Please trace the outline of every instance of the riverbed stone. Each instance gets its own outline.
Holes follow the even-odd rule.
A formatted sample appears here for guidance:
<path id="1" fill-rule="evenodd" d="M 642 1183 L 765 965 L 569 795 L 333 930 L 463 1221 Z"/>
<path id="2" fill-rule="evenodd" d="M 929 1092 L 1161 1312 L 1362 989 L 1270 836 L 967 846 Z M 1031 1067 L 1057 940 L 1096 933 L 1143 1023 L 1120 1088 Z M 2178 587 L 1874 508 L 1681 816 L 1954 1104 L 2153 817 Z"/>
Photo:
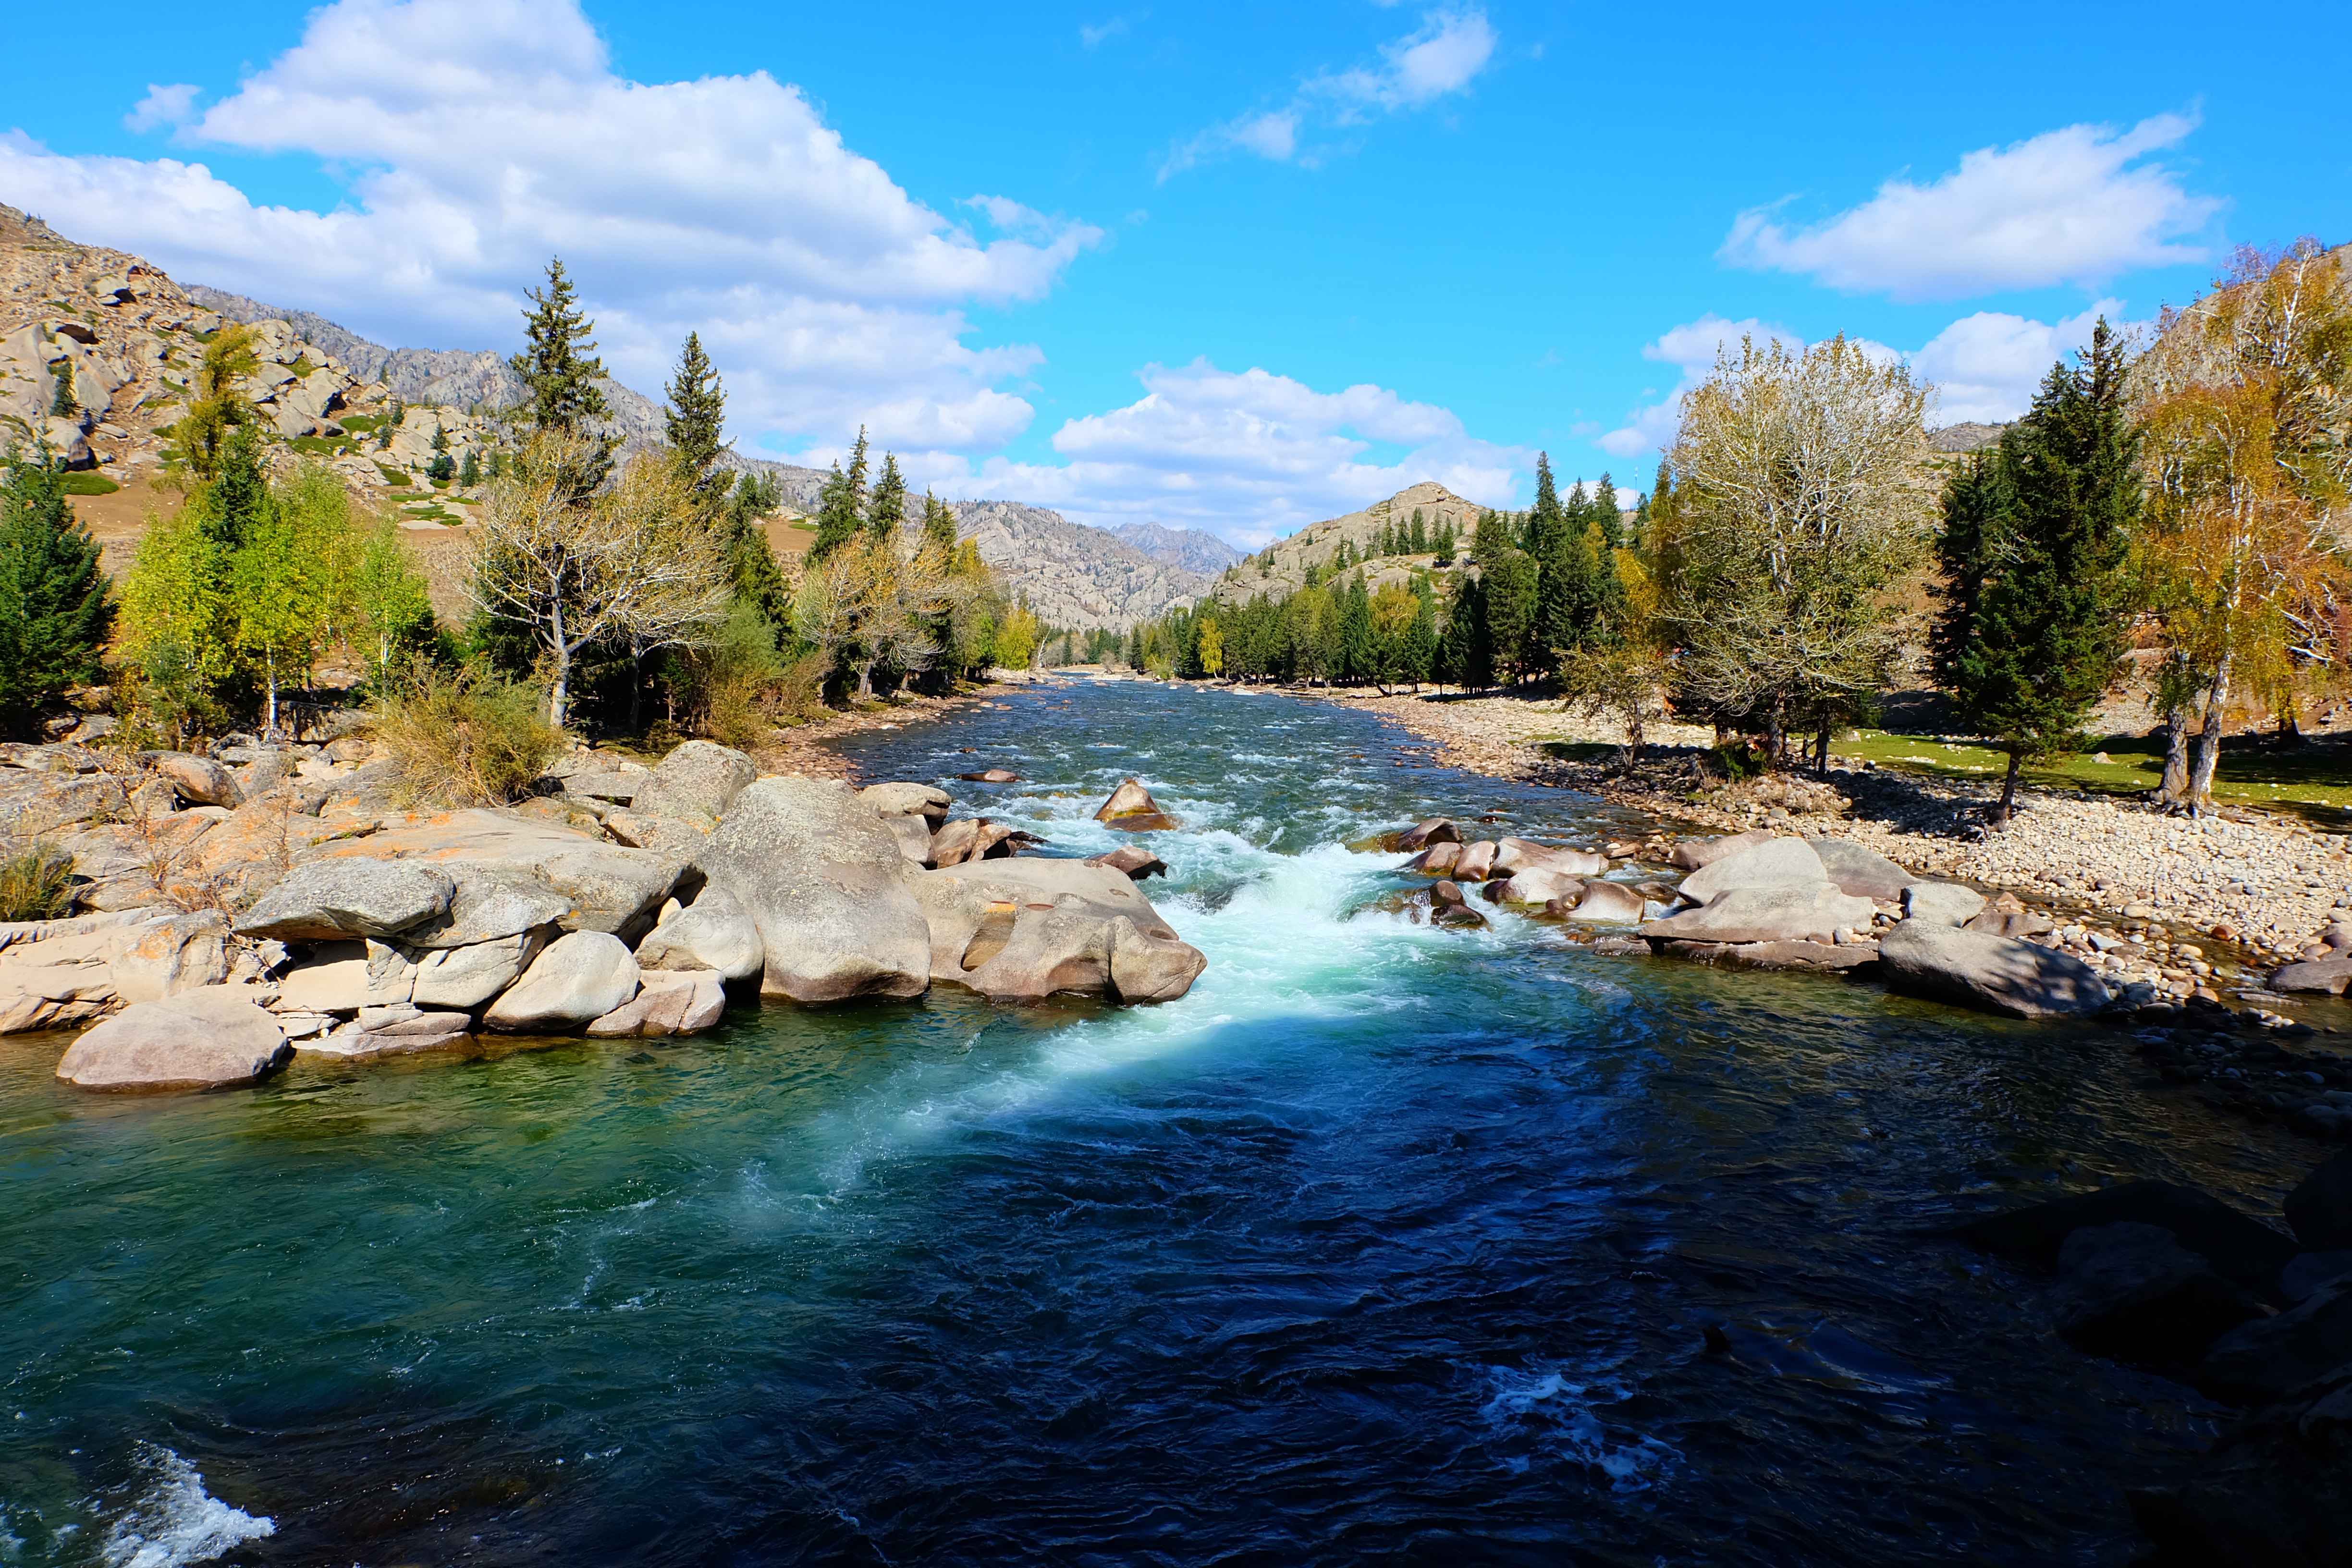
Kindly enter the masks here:
<path id="1" fill-rule="evenodd" d="M 239 989 L 210 987 L 154 1002 L 135 1004 L 89 1029 L 68 1047 L 56 1068 L 56 1077 L 84 1089 L 123 1091 L 205 1089 L 255 1080 L 284 1063 L 292 1049 L 274 1019 Z"/>
<path id="2" fill-rule="evenodd" d="M 1801 838 L 1774 838 L 1715 859 L 1685 878 L 1679 890 L 1684 899 L 1701 905 L 1729 891 L 1801 889 L 1832 884 L 1817 853 Z"/>
<path id="3" fill-rule="evenodd" d="M 1184 994 L 1207 963 L 1198 950 L 1184 942 L 1122 871 L 1084 861 L 1030 858 L 965 864 L 910 877 L 910 887 L 928 921 L 931 974 L 1003 1000 L 1034 1001 L 1057 993 L 1095 995 L 1127 1003 L 1168 1000 Z"/>
<path id="4" fill-rule="evenodd" d="M 1497 840 L 1492 864 L 1492 872 L 1516 874 L 1522 870 L 1543 870 L 1578 879 L 1601 876 L 1609 869 L 1609 858 L 1597 853 L 1541 845 L 1519 837 L 1504 837 Z"/>
<path id="5" fill-rule="evenodd" d="M 858 791 L 859 797 L 867 803 L 879 816 L 919 816 L 928 818 L 931 828 L 943 821 L 952 804 L 948 793 L 934 786 L 915 783 L 892 782 L 869 785 Z"/>
<path id="6" fill-rule="evenodd" d="M 404 861 L 335 858 L 298 866 L 267 892 L 238 920 L 236 930 L 243 937 L 287 940 L 330 940 L 341 937 L 388 937 L 448 913 L 457 889 L 452 877 L 440 868 Z"/>
<path id="7" fill-rule="evenodd" d="M 758 780 L 741 792 L 709 843 L 700 864 L 711 883 L 730 892 L 755 923 L 764 947 L 762 994 L 815 1004 L 864 995 L 914 996 L 928 989 L 931 972 L 930 928 L 908 880 L 929 874 L 909 868 L 889 829 L 845 784 L 803 778 Z"/>
<path id="8" fill-rule="evenodd" d="M 2295 1241 L 2197 1189 L 2168 1182 L 2136 1181 L 2016 1209 L 1958 1226 L 1945 1234 L 1970 1247 L 2044 1270 L 2055 1269 L 2064 1240 L 2079 1228 L 2124 1222 L 2147 1224 L 2169 1231 L 2184 1247 L 2204 1258 L 2220 1275 L 2261 1296 L 2271 1291 L 2281 1270 L 2298 1250 Z"/>
<path id="9" fill-rule="evenodd" d="M 1906 920 L 1956 927 L 1963 926 L 1984 910 L 1987 901 L 1984 896 L 1958 883 L 1921 880 L 1904 889 L 1900 901 Z"/>
<path id="10" fill-rule="evenodd" d="M 2282 1313 L 2243 1323 L 2215 1342 L 2194 1371 L 2192 1382 L 2207 1396 L 2237 1404 L 2268 1405 L 2336 1368 L 2352 1363 L 2352 1279 L 2339 1279 L 2316 1289 Z"/>
<path id="11" fill-rule="evenodd" d="M 1417 851 L 1433 845 L 1448 843 L 1458 845 L 1463 841 L 1459 827 L 1449 818 L 1437 816 L 1422 820 L 1398 836 L 1396 845 L 1399 851 Z"/>
<path id="12" fill-rule="evenodd" d="M 612 1012 L 636 993 L 640 977 L 637 964 L 624 942 L 608 932 L 572 931 L 555 940 L 531 962 L 516 984 L 498 997 L 483 1016 L 484 1026 L 503 1033 L 562 1034 Z"/>
<path id="13" fill-rule="evenodd" d="M 469 1010 L 480 1007 L 512 986 L 545 946 L 560 933 L 552 925 L 461 947 L 419 951 L 412 954 L 416 962 L 410 999 L 420 1007 L 451 1010 Z"/>
<path id="14" fill-rule="evenodd" d="M 1489 901 L 1526 904 L 1545 904 L 1555 899 L 1575 900 L 1582 894 L 1588 885 L 1581 879 L 1549 868 L 1527 868 L 1487 883 L 1485 891 Z M 1639 919 L 1638 907 L 1634 918 Z"/>
<path id="15" fill-rule="evenodd" d="M 633 813 L 642 816 L 674 818 L 704 826 L 715 826 L 737 795 L 757 776 L 757 769 L 744 752 L 707 741 L 694 740 L 680 744 L 661 760 L 630 803 Z"/>
<path id="16" fill-rule="evenodd" d="M 667 912 L 640 943 L 635 955 L 642 972 L 712 971 L 727 981 L 745 981 L 762 973 L 766 955 L 758 926 L 738 899 L 724 887 L 709 886 L 698 894 L 692 904 Z"/>
<path id="17" fill-rule="evenodd" d="M 1408 862 L 1405 868 L 1431 875 L 1444 875 L 1452 871 L 1458 861 L 1464 847 L 1458 840 L 1449 840 L 1434 844 Z"/>
<path id="18" fill-rule="evenodd" d="M 1465 845 L 1450 870 L 1454 880 L 1465 883 L 1485 881 L 1491 868 L 1497 846 L 1494 841 L 1481 840 Z"/>
<path id="19" fill-rule="evenodd" d="M 2352 957 L 2331 957 L 2315 961 L 2299 962 L 2283 966 L 2273 973 L 2269 983 L 2270 988 L 2282 993 L 2316 993 L 2343 995 L 2352 984 Z"/>
<path id="20" fill-rule="evenodd" d="M 1848 839 L 1824 837 L 1806 837 L 1801 841 L 1815 853 L 1829 878 L 1847 894 L 1880 901 L 1895 901 L 1905 889 L 1920 880 L 1895 862 Z"/>
<path id="21" fill-rule="evenodd" d="M 1139 846 L 1121 846 L 1107 854 L 1087 858 L 1086 864 L 1108 867 L 1120 872 L 1135 882 L 1150 876 L 1166 874 L 1168 868 L 1163 859 Z"/>
<path id="22" fill-rule="evenodd" d="M 2143 1362 L 2173 1363 L 2196 1360 L 2220 1337 L 2246 1321 L 2266 1315 L 2263 1306 L 2240 1287 L 2221 1278 L 2203 1257 L 2184 1247 L 2171 1231 L 2146 1223 L 2125 1221 L 2077 1228 L 2061 1244 L 2053 1313 L 2063 1337 L 2090 1353 Z"/>
<path id="23" fill-rule="evenodd" d="M 1585 882 L 1580 895 L 1567 911 L 1567 919 L 1590 923 L 1633 923 L 1641 921 L 1645 912 L 1645 901 L 1638 890 L 1623 884 L 1600 880 Z"/>
<path id="24" fill-rule="evenodd" d="M 723 982 L 715 972 L 701 970 L 647 972 L 636 995 L 610 1013 L 589 1023 L 584 1031 L 590 1037 L 666 1037 L 703 1032 L 718 1024 L 727 1005 Z"/>
<path id="25" fill-rule="evenodd" d="M 2305 1249 L 2320 1252 L 2352 1249 L 2352 1151 L 2336 1153 L 2320 1164 L 2290 1192 L 2284 1205 L 2284 1216 Z"/>
<path id="26" fill-rule="evenodd" d="M 1685 841 L 1675 846 L 1669 856 L 1669 863 L 1677 868 L 1696 872 L 1716 861 L 1771 841 L 1774 836 L 1767 830 L 1754 829 L 1707 841 Z"/>
<path id="27" fill-rule="evenodd" d="M 1881 974 L 1889 987 L 1904 993 L 2023 1018 L 2081 1017 L 2105 1009 L 2113 997 L 2097 973 L 2070 955 L 2021 941 L 1921 921 L 1905 920 L 1885 934 L 1880 944 Z M 1866 930 L 1869 915 L 1861 918 Z"/>
<path id="28" fill-rule="evenodd" d="M 1740 887 L 1718 892 L 1703 905 L 1641 925 L 1637 933 L 1654 943 L 1675 941 L 1724 943 L 1793 941 L 1829 942 L 1839 929 L 1868 928 L 1875 910 L 1869 900 L 1846 895 L 1824 879 L 1808 884 L 1770 889 Z"/>

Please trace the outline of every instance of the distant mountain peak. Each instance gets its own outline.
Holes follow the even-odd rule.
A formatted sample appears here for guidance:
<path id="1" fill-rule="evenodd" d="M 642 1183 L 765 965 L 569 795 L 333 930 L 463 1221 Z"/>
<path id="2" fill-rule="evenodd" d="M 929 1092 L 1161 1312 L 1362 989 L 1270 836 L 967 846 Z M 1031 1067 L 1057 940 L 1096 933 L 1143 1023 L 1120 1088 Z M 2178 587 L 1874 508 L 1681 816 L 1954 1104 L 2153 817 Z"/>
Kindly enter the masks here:
<path id="1" fill-rule="evenodd" d="M 1196 529 L 1170 529 L 1154 521 L 1122 524 L 1109 531 L 1143 553 L 1179 569 L 1212 577 L 1244 558 L 1243 553 L 1212 532 Z"/>

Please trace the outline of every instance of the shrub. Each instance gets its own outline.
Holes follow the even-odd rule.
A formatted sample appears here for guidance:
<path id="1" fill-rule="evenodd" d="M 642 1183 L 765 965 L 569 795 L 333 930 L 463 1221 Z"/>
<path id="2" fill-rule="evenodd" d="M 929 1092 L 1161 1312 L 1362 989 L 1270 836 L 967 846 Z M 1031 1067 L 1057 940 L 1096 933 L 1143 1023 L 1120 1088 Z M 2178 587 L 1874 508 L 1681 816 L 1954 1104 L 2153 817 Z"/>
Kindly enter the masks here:
<path id="1" fill-rule="evenodd" d="M 409 795 L 455 805 L 504 804 L 524 796 L 565 742 L 562 731 L 546 720 L 543 696 L 533 689 L 475 670 L 443 671 L 419 660 L 399 680 L 392 682 L 375 707 L 376 734 L 398 763 Z"/>
<path id="2" fill-rule="evenodd" d="M 58 918 L 69 911 L 75 897 L 70 876 L 73 860 L 71 854 L 47 842 L 37 842 L 19 847 L 0 848 L 0 921 L 42 921 Z"/>

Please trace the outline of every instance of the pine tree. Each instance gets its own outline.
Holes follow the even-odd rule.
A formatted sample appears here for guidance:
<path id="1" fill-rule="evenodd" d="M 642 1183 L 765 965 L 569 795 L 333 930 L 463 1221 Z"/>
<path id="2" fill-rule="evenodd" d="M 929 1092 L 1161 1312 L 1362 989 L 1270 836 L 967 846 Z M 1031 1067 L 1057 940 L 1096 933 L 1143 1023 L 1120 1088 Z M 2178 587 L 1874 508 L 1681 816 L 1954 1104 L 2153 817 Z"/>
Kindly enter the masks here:
<path id="1" fill-rule="evenodd" d="M 2130 610 L 2122 567 L 2143 494 L 2137 464 L 2137 442 L 2124 397 L 2124 348 L 2101 318 L 2088 352 L 2075 367 L 2054 366 L 2028 411 L 1990 454 L 1975 454 L 1948 485 L 1937 554 L 1946 580 L 1933 638 L 1934 669 L 1964 719 L 2010 757 L 2001 798 L 1991 820 L 2004 824 L 2013 810 L 2016 780 L 2024 760 L 2077 749 L 2083 721 L 2120 671 Z"/>
<path id="2" fill-rule="evenodd" d="M 691 331 L 683 343 L 672 379 L 666 387 L 665 420 L 667 443 L 699 490 L 713 484 L 712 470 L 722 448 L 725 403 L 723 384 L 698 342 L 698 333 Z"/>
<path id="3" fill-rule="evenodd" d="M 1416 555 L 1429 552 L 1429 541 L 1423 510 L 1416 508 L 1411 517 L 1409 542 L 1411 552 Z"/>
<path id="4" fill-rule="evenodd" d="M 1411 587 L 1416 601 L 1413 618 L 1405 634 L 1400 654 L 1399 675 L 1417 687 L 1431 678 L 1437 658 L 1439 639 L 1431 589 L 1427 577 L 1416 576 Z"/>
<path id="5" fill-rule="evenodd" d="M 775 631 L 789 629 L 792 590 L 767 537 L 764 521 L 782 501 L 779 487 L 772 477 L 746 472 L 740 474 L 727 500 L 722 526 L 722 546 L 738 598 L 756 608 Z"/>
<path id="6" fill-rule="evenodd" d="M 459 468 L 457 481 L 461 488 L 476 488 L 482 482 L 482 472 L 476 449 L 469 447 L 466 451 Z"/>
<path id="7" fill-rule="evenodd" d="M 895 542 L 905 522 L 907 488 L 893 453 L 886 452 L 880 474 L 877 478 L 866 512 L 866 530 L 877 540 Z"/>
<path id="8" fill-rule="evenodd" d="M 0 731 L 25 733 L 41 707 L 57 700 L 66 688 L 92 675 L 112 622 L 114 609 L 109 579 L 100 568 L 99 545 L 71 513 L 61 472 L 44 461 L 26 461 L 13 453 L 5 482 L 0 482 Z"/>
<path id="9" fill-rule="evenodd" d="M 1517 548 L 1506 548 L 1482 565 L 1486 633 L 1496 669 L 1522 675 L 1536 659 L 1538 576 L 1534 559 Z"/>
<path id="10" fill-rule="evenodd" d="M 836 461 L 819 495 L 817 532 L 806 557 L 811 565 L 821 561 L 855 538 L 863 525 L 867 451 L 867 439 L 862 426 L 853 449 L 849 469 L 845 473 Z"/>
<path id="11" fill-rule="evenodd" d="M 508 362 L 527 388 L 531 422 L 537 428 L 575 433 L 584 421 L 604 417 L 609 410 L 598 383 L 605 374 L 600 359 L 594 355 L 593 323 L 576 302 L 573 288 L 558 257 L 548 263 L 546 287 L 526 291 L 535 309 L 526 313 L 527 347 Z"/>
<path id="12" fill-rule="evenodd" d="M 58 366 L 56 372 L 55 391 L 49 413 L 52 417 L 69 418 L 79 413 L 79 405 L 73 390 L 73 364 L 69 361 Z"/>
<path id="13" fill-rule="evenodd" d="M 1623 546 L 1622 524 L 1616 490 L 1610 475 L 1604 470 L 1595 488 L 1588 508 L 1588 515 L 1599 530 L 1605 547 L 1612 552 Z"/>
<path id="14" fill-rule="evenodd" d="M 951 506 L 938 500 L 928 489 L 923 500 L 921 532 L 923 547 L 946 553 L 952 552 L 956 546 L 956 517 Z"/>
<path id="15" fill-rule="evenodd" d="M 1339 676 L 1352 682 L 1369 679 L 1376 674 L 1375 639 L 1367 591 L 1360 571 L 1351 577 L 1339 604 L 1340 652 Z"/>
<path id="16" fill-rule="evenodd" d="M 1481 512 L 1474 529 L 1469 555 L 1484 568 L 1516 548 L 1513 542 L 1510 529 L 1501 514 L 1491 510 Z"/>
<path id="17" fill-rule="evenodd" d="M 456 473 L 455 462 L 448 455 L 448 443 L 445 430 L 436 424 L 431 447 L 435 455 L 427 465 L 426 475 L 429 479 L 445 483 L 448 482 Z"/>

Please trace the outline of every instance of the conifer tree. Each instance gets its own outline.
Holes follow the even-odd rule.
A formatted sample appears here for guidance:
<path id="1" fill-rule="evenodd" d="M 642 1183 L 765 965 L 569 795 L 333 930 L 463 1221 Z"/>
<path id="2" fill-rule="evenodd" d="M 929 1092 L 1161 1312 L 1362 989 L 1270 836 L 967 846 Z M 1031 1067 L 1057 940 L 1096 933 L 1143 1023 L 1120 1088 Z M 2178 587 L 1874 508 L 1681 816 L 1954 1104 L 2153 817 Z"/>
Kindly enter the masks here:
<path id="1" fill-rule="evenodd" d="M 1403 638 L 1399 662 L 1399 678 L 1412 681 L 1416 688 L 1430 679 L 1437 659 L 1439 640 L 1433 597 L 1427 577 L 1416 576 L 1411 587 L 1416 601 L 1413 617 Z"/>
<path id="2" fill-rule="evenodd" d="M 1339 677 L 1352 681 L 1367 680 L 1376 675 L 1376 658 L 1374 631 L 1364 578 L 1360 571 L 1351 576 L 1338 606 L 1340 652 Z"/>
<path id="3" fill-rule="evenodd" d="M 79 413 L 79 405 L 73 390 L 73 365 L 69 360 L 57 369 L 55 390 L 49 413 L 52 417 L 69 418 Z"/>
<path id="4" fill-rule="evenodd" d="M 1423 510 L 1416 508 L 1411 517 L 1409 544 L 1411 552 L 1416 555 L 1428 552 L 1429 541 Z"/>
<path id="5" fill-rule="evenodd" d="M 727 497 L 721 529 L 722 547 L 737 597 L 753 606 L 779 632 L 790 627 L 792 590 L 767 537 L 765 520 L 781 504 L 781 490 L 772 477 L 746 472 L 738 475 L 732 490 Z"/>
<path id="6" fill-rule="evenodd" d="M 67 687 L 91 676 L 113 620 L 110 582 L 100 568 L 99 545 L 71 513 L 61 472 L 46 460 L 29 460 L 11 452 L 5 482 L 0 482 L 0 731 L 23 733 L 42 706 L 55 700 Z"/>
<path id="7" fill-rule="evenodd" d="M 2013 809 L 2016 781 L 2024 760 L 2075 749 L 2083 721 L 2120 671 L 2131 607 L 2121 568 L 2142 500 L 2137 445 L 2124 399 L 2124 350 L 2102 318 L 2079 364 L 2053 366 L 2026 416 L 2010 428 L 1993 452 L 1973 454 L 1948 485 L 1937 552 L 1946 582 L 1932 642 L 1936 673 L 1966 721 L 2010 758 L 2001 798 L 1991 820 L 2005 824 Z"/>
<path id="8" fill-rule="evenodd" d="M 482 471 L 476 450 L 469 447 L 466 451 L 458 470 L 457 481 L 461 488 L 477 488 L 482 481 Z"/>
<path id="9" fill-rule="evenodd" d="M 708 487 L 723 444 L 724 385 L 699 342 L 698 332 L 690 331 L 681 348 L 677 367 L 666 389 L 665 420 L 667 442 L 698 490 Z"/>
<path id="10" fill-rule="evenodd" d="M 1538 576 L 1534 559 L 1517 548 L 1507 548 L 1482 564 L 1486 632 L 1496 671 L 1521 675 L 1536 661 Z"/>
<path id="11" fill-rule="evenodd" d="M 535 431 L 589 437 L 588 424 L 607 417 L 610 409 L 598 384 L 606 374 L 591 335 L 594 325 L 577 303 L 571 282 L 559 258 L 550 259 L 546 287 L 526 291 L 534 308 L 526 312 L 526 347 L 509 359 L 509 366 L 524 384 L 528 396 L 525 411 Z M 584 496 L 605 481 L 620 438 L 609 434 L 593 437 L 576 472 L 564 476 L 574 496 Z"/>
<path id="12" fill-rule="evenodd" d="M 895 543 L 905 521 L 907 488 L 893 453 L 886 452 L 880 474 L 877 478 L 866 512 L 866 528 L 875 539 Z"/>
<path id="13" fill-rule="evenodd" d="M 1599 531 L 1606 549 L 1613 551 L 1623 546 L 1622 524 L 1617 493 L 1610 475 L 1605 470 L 1597 483 L 1588 506 L 1588 516 Z"/>
<path id="14" fill-rule="evenodd" d="M 844 472 L 837 461 L 819 494 L 818 529 L 806 558 L 811 565 L 822 561 L 856 536 L 863 525 L 867 451 L 866 434 L 862 426 L 853 449 L 849 469 Z"/>
<path id="15" fill-rule="evenodd" d="M 448 443 L 445 430 L 437 425 L 430 446 L 435 455 L 428 464 L 426 473 L 429 479 L 446 482 L 453 479 L 457 470 L 454 461 L 448 455 Z"/>
<path id="16" fill-rule="evenodd" d="M 1469 552 L 1471 558 L 1484 567 L 1501 558 L 1505 553 L 1514 549 L 1510 530 L 1500 513 L 1486 510 L 1481 513 L 1474 528 Z"/>
<path id="17" fill-rule="evenodd" d="M 956 518 L 952 507 L 938 500 L 928 489 L 923 500 L 921 531 L 923 547 L 940 550 L 942 553 L 952 552 L 956 546 Z"/>

